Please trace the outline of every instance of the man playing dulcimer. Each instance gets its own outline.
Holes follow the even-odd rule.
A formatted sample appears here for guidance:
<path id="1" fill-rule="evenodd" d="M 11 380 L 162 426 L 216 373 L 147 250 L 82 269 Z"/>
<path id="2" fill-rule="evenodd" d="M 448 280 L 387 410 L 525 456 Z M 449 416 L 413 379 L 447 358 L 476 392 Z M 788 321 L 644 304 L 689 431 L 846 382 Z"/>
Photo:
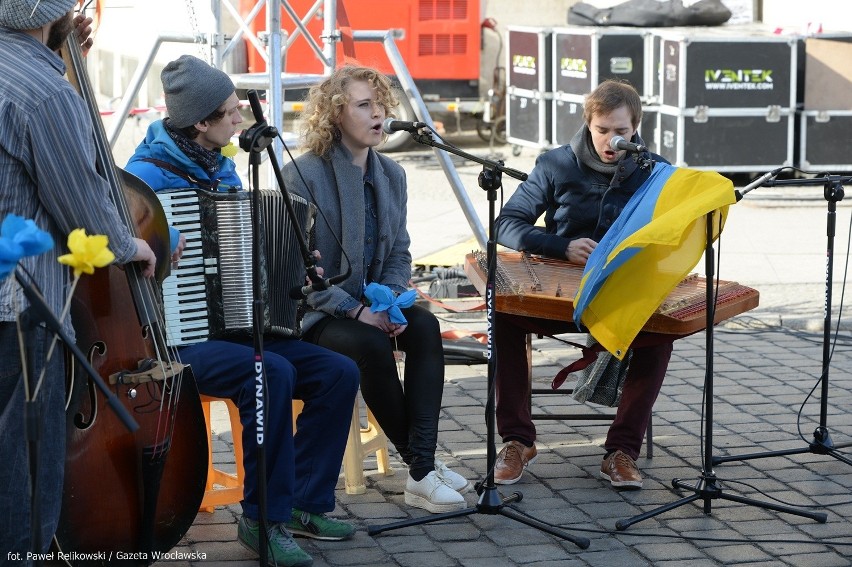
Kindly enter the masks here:
<path id="1" fill-rule="evenodd" d="M 640 156 L 611 148 L 611 139 L 617 135 L 636 144 L 644 144 L 637 132 L 642 114 L 641 99 L 636 90 L 625 82 L 607 80 L 586 97 L 584 113 L 585 123 L 569 143 L 541 155 L 527 180 L 521 184 L 503 207 L 496 223 L 497 243 L 513 249 L 560 259 L 583 265 L 632 196 L 650 176 L 651 169 L 639 167 L 640 158 L 669 163 L 658 154 Z M 498 355 L 495 379 L 497 428 L 505 444 L 498 456 L 494 473 L 496 484 L 516 483 L 536 457 L 536 431 L 529 408 L 530 385 L 527 377 L 526 336 L 530 333 L 553 335 L 577 330 L 573 323 L 495 312 L 493 333 Z M 608 430 L 600 472 L 615 488 L 636 489 L 642 488 L 642 477 L 636 463 L 654 404 L 663 382 L 673 348 L 674 335 L 660 335 L 654 345 L 634 348 L 615 419 Z M 543 213 L 545 218 L 545 228 L 534 225 Z"/>

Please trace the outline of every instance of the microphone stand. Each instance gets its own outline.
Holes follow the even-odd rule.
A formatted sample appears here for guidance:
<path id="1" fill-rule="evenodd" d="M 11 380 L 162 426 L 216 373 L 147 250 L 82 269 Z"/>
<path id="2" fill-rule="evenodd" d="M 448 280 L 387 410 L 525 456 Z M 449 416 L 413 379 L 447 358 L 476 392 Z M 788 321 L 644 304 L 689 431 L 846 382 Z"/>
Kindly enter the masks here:
<path id="1" fill-rule="evenodd" d="M 35 282 L 19 268 L 16 268 L 14 277 L 29 302 L 29 307 L 20 314 L 19 321 L 26 344 L 26 333 L 42 323 L 63 342 L 78 363 L 90 378 L 106 400 L 107 404 L 131 434 L 140 427 L 127 410 L 113 393 L 77 346 L 62 329 L 62 325 L 50 309 Z M 30 396 L 37 384 L 30 383 L 35 364 L 31 361 L 24 361 L 23 368 L 29 368 L 29 372 L 24 371 L 25 389 L 24 427 L 28 448 L 28 457 L 30 474 L 31 524 L 31 546 L 34 554 L 41 553 L 40 539 L 41 539 L 39 507 L 38 473 L 38 446 L 41 436 L 41 412 L 40 404 Z M 26 283 L 28 278 L 32 283 Z"/>
<path id="2" fill-rule="evenodd" d="M 412 137 L 418 143 L 441 149 L 482 165 L 483 169 L 478 178 L 479 186 L 486 191 L 489 204 L 486 293 L 487 346 L 487 387 L 486 416 L 487 438 L 487 471 L 485 480 L 477 484 L 478 501 L 475 507 L 368 528 L 368 535 L 376 535 L 385 531 L 474 514 L 502 515 L 575 544 L 582 549 L 589 548 L 589 539 L 573 535 L 506 507 L 509 503 L 522 501 L 522 493 L 516 492 L 504 499 L 498 492 L 494 480 L 493 472 L 496 459 L 495 438 L 495 412 L 494 379 L 496 366 L 495 345 L 493 332 L 496 261 L 495 220 L 495 205 L 497 189 L 502 187 L 502 172 L 522 181 L 528 177 L 525 173 L 504 166 L 502 161 L 494 161 L 474 156 L 455 147 L 434 141 L 428 132 L 411 131 Z"/>
<path id="3" fill-rule="evenodd" d="M 256 122 L 251 128 L 240 135 L 240 145 L 243 150 L 251 153 L 250 158 L 250 164 L 253 168 L 253 187 L 258 188 L 258 171 L 260 163 L 260 152 L 266 148 L 271 166 L 275 175 L 278 186 L 282 194 L 287 214 L 291 221 L 308 278 L 312 284 L 302 287 L 298 287 L 290 290 L 290 298 L 295 299 L 303 299 L 309 292 L 324 290 L 345 280 L 351 275 L 351 265 L 344 273 L 324 279 L 319 276 L 316 269 L 316 259 L 310 250 L 304 236 L 304 231 L 295 229 L 299 224 L 298 217 L 293 207 L 290 195 L 286 188 L 278 160 L 270 144 L 279 134 L 276 128 L 268 125 L 263 116 L 257 91 L 252 89 L 247 91 L 247 97 L 250 103 Z M 259 193 L 254 195 L 253 207 L 259 207 Z"/>
<path id="4" fill-rule="evenodd" d="M 812 440 L 806 447 L 794 449 L 772 451 L 763 453 L 753 453 L 737 456 L 714 457 L 713 464 L 737 460 L 748 460 L 757 458 L 808 453 L 831 456 L 851 466 L 852 460 L 838 452 L 837 449 L 852 446 L 852 442 L 836 445 L 832 441 L 827 423 L 829 378 L 831 351 L 831 333 L 834 241 L 836 224 L 836 204 L 844 198 L 843 184 L 852 181 L 852 177 L 830 176 L 801 179 L 777 180 L 761 178 L 753 186 L 823 185 L 827 208 L 826 230 L 827 238 L 823 341 L 822 350 L 822 370 L 820 378 L 821 385 L 819 426 L 815 429 Z M 745 188 L 743 194 L 751 189 Z"/>
<path id="5" fill-rule="evenodd" d="M 264 304 L 260 272 L 261 258 L 261 210 L 259 180 L 261 153 L 266 150 L 284 201 L 286 212 L 291 221 L 308 276 L 312 284 L 301 289 L 304 294 L 311 290 L 321 290 L 346 279 L 351 274 L 351 267 L 346 273 L 324 280 L 317 275 L 315 257 L 310 251 L 302 231 L 289 194 L 286 190 L 284 181 L 272 143 L 278 135 L 277 128 L 268 125 L 264 119 L 257 91 L 252 89 L 246 92 L 256 122 L 252 127 L 240 134 L 239 140 L 240 148 L 249 153 L 249 163 L 252 179 L 252 221 L 253 239 L 252 256 L 253 306 L 253 333 L 255 356 L 255 380 L 262 388 L 256 389 L 257 474 L 259 518 L 259 565 L 267 566 L 268 547 L 266 525 L 267 507 L 266 454 L 264 435 L 267 384 L 263 352 Z"/>
<path id="6" fill-rule="evenodd" d="M 703 510 L 706 515 L 711 514 L 713 499 L 722 499 L 809 518 L 824 524 L 828 518 L 826 513 L 809 511 L 735 495 L 725 494 L 711 466 L 717 461 L 713 456 L 713 401 L 714 391 L 713 368 L 714 328 L 716 300 L 713 283 L 715 270 L 713 240 L 713 210 L 706 215 L 706 242 L 705 253 L 706 301 L 704 423 L 705 434 L 702 461 L 702 469 L 698 481 L 693 484 L 677 478 L 672 479 L 672 487 L 692 491 L 693 494 L 645 513 L 616 522 L 617 530 L 622 531 L 636 523 L 700 499 L 703 500 Z M 741 194 L 737 193 L 737 200 L 741 200 Z"/>
<path id="7" fill-rule="evenodd" d="M 249 162 L 252 179 L 251 213 L 252 225 L 252 282 L 253 290 L 252 329 L 254 353 L 254 368 L 256 388 L 256 414 L 255 418 L 257 467 L 256 474 L 258 501 L 258 543 L 259 565 L 266 566 L 268 554 L 266 452 L 264 431 L 267 407 L 266 402 L 267 382 L 264 361 L 263 336 L 265 306 L 262 293 L 261 272 L 261 220 L 259 178 L 260 155 L 274 140 L 277 133 L 275 129 L 267 125 L 260 112 L 260 120 L 248 130 L 241 133 L 239 140 L 241 149 L 250 153 Z M 257 107 L 256 117 L 259 112 L 259 103 L 254 94 Z M 255 101 L 251 108 L 255 111 Z"/>

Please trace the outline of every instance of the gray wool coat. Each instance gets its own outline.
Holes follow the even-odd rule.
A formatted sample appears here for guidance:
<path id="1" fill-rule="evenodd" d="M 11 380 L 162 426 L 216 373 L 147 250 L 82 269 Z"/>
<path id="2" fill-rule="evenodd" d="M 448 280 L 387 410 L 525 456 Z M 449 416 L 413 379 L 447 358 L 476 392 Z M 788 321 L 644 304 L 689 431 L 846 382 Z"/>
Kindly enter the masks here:
<path id="1" fill-rule="evenodd" d="M 365 210 L 363 176 L 360 167 L 353 165 L 351 153 L 339 141 L 331 148 L 329 160 L 308 152 L 285 165 L 282 171 L 287 190 L 315 204 L 318 210 L 315 226 L 315 247 L 321 254 L 319 265 L 324 268 L 324 277 L 328 278 L 346 272 L 347 261 L 352 271 L 350 278 L 329 289 L 310 293 L 307 299 L 308 310 L 302 321 L 302 330 L 306 331 L 325 316 L 345 317 L 345 313 L 360 303 L 366 283 L 375 282 L 386 285 L 398 291 L 409 287 L 412 259 L 409 249 L 410 239 L 406 226 L 407 218 L 407 183 L 404 169 L 393 160 L 370 149 L 368 160 L 375 192 L 378 220 L 378 233 L 374 258 L 366 273 L 364 268 Z"/>

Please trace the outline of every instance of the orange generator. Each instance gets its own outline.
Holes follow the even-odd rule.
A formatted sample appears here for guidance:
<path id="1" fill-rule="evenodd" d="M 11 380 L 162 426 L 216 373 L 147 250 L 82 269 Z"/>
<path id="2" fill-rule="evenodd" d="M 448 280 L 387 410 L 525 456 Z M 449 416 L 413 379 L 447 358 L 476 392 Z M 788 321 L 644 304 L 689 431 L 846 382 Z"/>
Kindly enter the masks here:
<path id="1" fill-rule="evenodd" d="M 475 99 L 479 97 L 480 61 L 480 0 L 338 0 L 339 4 L 343 4 L 352 30 L 371 30 L 404 29 L 404 38 L 396 40 L 396 44 L 411 75 L 424 97 Z M 287 51 L 284 60 L 284 72 L 322 74 L 322 65 L 306 41 L 298 37 Z M 355 41 L 355 57 L 362 64 L 374 67 L 389 75 L 395 74 L 380 42 L 359 42 Z M 248 45 L 248 72 L 266 72 L 265 62 L 252 45 Z M 303 19 L 314 4 L 314 0 L 288 0 L 288 4 L 299 17 Z M 323 28 L 322 9 L 306 26 L 312 37 L 322 46 L 319 39 Z M 265 6 L 250 25 L 256 35 L 266 29 Z M 282 28 L 289 31 L 297 28 L 288 14 L 282 7 Z M 257 1 L 240 0 L 240 12 L 243 17 L 247 16 Z M 338 8 L 338 28 L 345 22 L 340 21 L 343 12 Z"/>

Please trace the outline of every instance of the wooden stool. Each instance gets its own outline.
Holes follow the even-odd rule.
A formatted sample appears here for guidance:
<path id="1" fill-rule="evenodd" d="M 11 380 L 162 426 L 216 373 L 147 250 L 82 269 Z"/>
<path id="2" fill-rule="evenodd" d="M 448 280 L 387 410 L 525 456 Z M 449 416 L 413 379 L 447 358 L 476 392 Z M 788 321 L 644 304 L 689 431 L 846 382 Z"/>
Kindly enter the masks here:
<path id="1" fill-rule="evenodd" d="M 216 506 L 233 504 L 241 501 L 243 497 L 244 470 L 243 465 L 242 430 L 238 407 L 229 399 L 200 395 L 207 428 L 208 440 L 208 471 L 205 491 L 200 510 L 207 512 L 213 512 Z M 230 473 L 214 468 L 213 459 L 211 417 L 211 406 L 212 402 L 223 402 L 228 409 L 233 439 L 234 457 L 236 469 L 236 474 Z"/>

